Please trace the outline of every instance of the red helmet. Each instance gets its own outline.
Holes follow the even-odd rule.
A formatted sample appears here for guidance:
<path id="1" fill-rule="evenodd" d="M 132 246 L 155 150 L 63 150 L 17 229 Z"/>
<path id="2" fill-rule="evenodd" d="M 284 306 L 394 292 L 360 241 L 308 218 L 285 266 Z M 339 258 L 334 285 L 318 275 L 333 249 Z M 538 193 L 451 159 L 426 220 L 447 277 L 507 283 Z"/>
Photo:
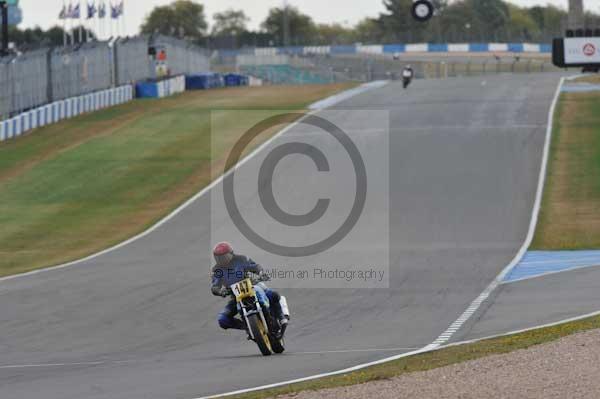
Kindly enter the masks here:
<path id="1" fill-rule="evenodd" d="M 234 255 L 232 245 L 227 242 L 220 242 L 214 247 L 213 252 L 214 257 L 217 265 L 222 266 L 226 266 L 232 259 Z"/>

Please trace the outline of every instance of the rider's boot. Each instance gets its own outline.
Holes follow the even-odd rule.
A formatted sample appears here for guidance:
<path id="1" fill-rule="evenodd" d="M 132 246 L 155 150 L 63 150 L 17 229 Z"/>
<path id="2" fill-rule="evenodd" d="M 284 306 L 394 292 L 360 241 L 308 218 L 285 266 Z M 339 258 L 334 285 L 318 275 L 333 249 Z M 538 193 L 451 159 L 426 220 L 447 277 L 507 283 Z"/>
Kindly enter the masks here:
<path id="1" fill-rule="evenodd" d="M 283 316 L 279 319 L 280 330 L 278 335 L 282 337 L 284 334 L 289 322 L 289 316 L 285 315 L 281 315 Z"/>

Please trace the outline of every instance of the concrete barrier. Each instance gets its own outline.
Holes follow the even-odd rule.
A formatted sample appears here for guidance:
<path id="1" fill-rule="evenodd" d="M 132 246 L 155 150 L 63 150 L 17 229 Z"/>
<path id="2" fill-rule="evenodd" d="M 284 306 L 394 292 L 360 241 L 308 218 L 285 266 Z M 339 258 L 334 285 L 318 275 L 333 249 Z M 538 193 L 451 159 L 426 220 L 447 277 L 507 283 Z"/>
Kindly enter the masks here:
<path id="1" fill-rule="evenodd" d="M 30 124 L 30 112 L 27 112 L 20 114 L 21 119 L 21 123 L 22 131 L 25 132 L 29 131 L 31 129 Z"/>
<path id="2" fill-rule="evenodd" d="M 13 135 L 14 129 L 14 121 L 11 117 L 11 119 L 7 120 L 6 133 L 6 138 L 9 139 L 13 138 L 14 134 Z"/>
<path id="3" fill-rule="evenodd" d="M 7 128 L 8 122 L 9 121 L 1 121 L 0 124 L 0 141 L 3 141 L 8 139 L 7 134 L 8 126 Z"/>
<path id="4" fill-rule="evenodd" d="M 21 136 L 22 132 L 23 134 L 22 127 L 22 120 L 20 115 L 18 116 L 13 118 L 13 133 L 12 131 L 13 137 L 16 137 Z"/>
<path id="5" fill-rule="evenodd" d="M 36 129 L 38 126 L 38 114 L 37 110 L 32 110 L 30 113 L 30 125 L 31 129 Z"/>
<path id="6" fill-rule="evenodd" d="M 131 85 L 126 85 L 63 100 L 44 105 L 19 114 L 5 121 L 0 121 L 0 141 L 2 141 L 19 136 L 33 129 L 40 127 L 66 119 L 74 117 L 86 112 L 94 111 L 115 105 L 124 103 L 133 99 L 133 89 Z M 168 86 L 168 92 L 173 93 L 184 91 L 185 87 L 184 79 L 182 76 L 177 78 Z"/>

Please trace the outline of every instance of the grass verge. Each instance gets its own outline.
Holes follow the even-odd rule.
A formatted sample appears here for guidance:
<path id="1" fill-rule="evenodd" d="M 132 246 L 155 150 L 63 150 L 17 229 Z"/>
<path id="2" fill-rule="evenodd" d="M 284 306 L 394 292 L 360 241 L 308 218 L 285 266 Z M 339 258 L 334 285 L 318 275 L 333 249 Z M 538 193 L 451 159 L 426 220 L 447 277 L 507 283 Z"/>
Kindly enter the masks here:
<path id="1" fill-rule="evenodd" d="M 565 336 L 584 331 L 600 328 L 600 316 L 594 316 L 586 319 L 502 337 L 489 339 L 462 345 L 451 346 L 438 350 L 408 357 L 371 367 L 355 372 L 298 383 L 271 389 L 230 396 L 236 399 L 254 399 L 269 398 L 286 394 L 293 394 L 301 391 L 325 389 L 359 384 L 377 380 L 387 379 L 408 373 L 424 371 L 497 354 L 501 354 L 553 341 Z"/>
<path id="2" fill-rule="evenodd" d="M 0 276 L 15 274 L 76 259 L 116 244 L 147 228 L 210 182 L 222 165 L 232 143 L 247 129 L 259 120 L 286 110 L 304 110 L 308 104 L 352 86 L 345 84 L 326 85 L 245 87 L 191 92 L 165 99 L 136 101 L 78 117 L 45 127 L 19 139 L 0 143 Z M 249 150 L 276 133 L 274 129 L 261 136 Z M 212 146 L 211 126 L 218 134 L 218 146 Z M 249 109 L 258 111 L 254 113 L 243 112 Z"/>
<path id="3" fill-rule="evenodd" d="M 544 249 L 563 250 L 600 248 L 600 163 L 600 91 L 587 93 L 563 93 L 560 98 L 556 115 L 547 176 L 543 200 L 532 249 Z"/>

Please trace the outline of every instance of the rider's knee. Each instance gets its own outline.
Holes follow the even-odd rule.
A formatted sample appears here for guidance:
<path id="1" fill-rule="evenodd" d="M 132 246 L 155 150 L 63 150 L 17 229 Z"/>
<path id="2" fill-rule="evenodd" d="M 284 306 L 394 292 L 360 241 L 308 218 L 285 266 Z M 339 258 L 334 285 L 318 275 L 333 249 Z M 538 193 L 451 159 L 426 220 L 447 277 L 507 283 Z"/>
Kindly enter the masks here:
<path id="1" fill-rule="evenodd" d="M 217 320 L 219 325 L 222 329 L 226 329 L 231 328 L 232 323 L 231 318 L 223 314 L 219 314 L 218 318 Z"/>
<path id="2" fill-rule="evenodd" d="M 276 291 L 274 290 L 270 290 L 269 293 L 270 300 L 275 302 L 279 302 L 280 298 L 280 294 Z"/>

